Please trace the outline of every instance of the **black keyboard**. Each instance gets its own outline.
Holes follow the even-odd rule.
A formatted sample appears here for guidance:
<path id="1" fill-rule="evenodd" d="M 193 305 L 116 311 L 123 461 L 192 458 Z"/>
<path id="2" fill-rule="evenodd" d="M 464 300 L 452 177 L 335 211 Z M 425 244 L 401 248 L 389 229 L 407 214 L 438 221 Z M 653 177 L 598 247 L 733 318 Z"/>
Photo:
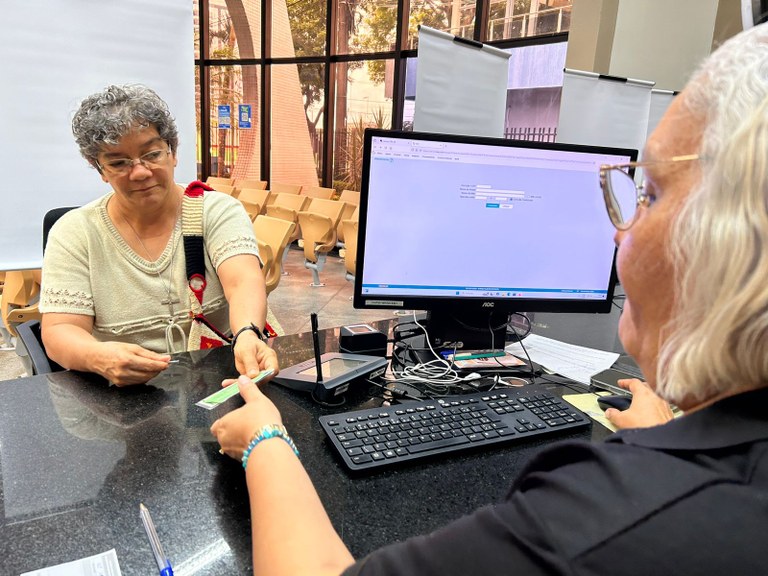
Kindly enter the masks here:
<path id="1" fill-rule="evenodd" d="M 323 416 L 318 419 L 347 467 L 352 470 L 362 470 L 387 466 L 445 453 L 479 448 L 495 444 L 524 441 L 530 438 L 556 434 L 587 427 L 591 424 L 588 417 L 541 386 L 531 385 L 519 389 L 509 388 L 454 396 Z"/>

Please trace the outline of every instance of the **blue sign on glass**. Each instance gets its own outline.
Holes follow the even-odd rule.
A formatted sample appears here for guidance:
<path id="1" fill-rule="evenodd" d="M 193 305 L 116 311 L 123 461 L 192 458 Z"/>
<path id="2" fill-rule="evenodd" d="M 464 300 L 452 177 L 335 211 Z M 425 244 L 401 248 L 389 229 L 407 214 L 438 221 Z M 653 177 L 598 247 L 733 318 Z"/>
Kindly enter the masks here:
<path id="1" fill-rule="evenodd" d="M 252 127 L 251 120 L 251 113 L 252 107 L 248 104 L 238 104 L 238 110 L 239 128 L 244 129 L 248 129 Z"/>
<path id="2" fill-rule="evenodd" d="M 218 129 L 231 129 L 231 105 L 218 105 Z"/>

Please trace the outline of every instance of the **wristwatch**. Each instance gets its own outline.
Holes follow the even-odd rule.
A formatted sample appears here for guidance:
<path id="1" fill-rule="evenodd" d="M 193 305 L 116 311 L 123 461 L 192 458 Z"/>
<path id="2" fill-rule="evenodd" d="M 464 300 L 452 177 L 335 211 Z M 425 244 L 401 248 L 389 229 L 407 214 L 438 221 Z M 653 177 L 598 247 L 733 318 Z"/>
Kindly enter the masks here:
<path id="1" fill-rule="evenodd" d="M 247 331 L 251 331 L 255 332 L 258 338 L 263 341 L 266 342 L 268 339 L 262 332 L 253 322 L 249 324 L 244 326 L 237 331 L 234 335 L 231 340 L 231 346 L 233 350 L 236 344 L 237 339 L 243 332 Z"/>

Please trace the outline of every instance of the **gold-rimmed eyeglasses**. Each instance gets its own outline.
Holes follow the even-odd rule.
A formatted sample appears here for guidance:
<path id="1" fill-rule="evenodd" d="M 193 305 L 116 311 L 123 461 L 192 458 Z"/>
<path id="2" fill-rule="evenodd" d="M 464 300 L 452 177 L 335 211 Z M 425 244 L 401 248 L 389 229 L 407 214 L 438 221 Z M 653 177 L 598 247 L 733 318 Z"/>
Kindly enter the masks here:
<path id="1" fill-rule="evenodd" d="M 631 169 L 660 164 L 699 160 L 700 156 L 696 154 L 676 156 L 669 159 L 655 161 L 635 162 L 613 165 L 602 165 L 599 170 L 600 178 L 600 184 L 609 218 L 617 230 L 628 230 L 634 222 L 639 206 L 649 206 L 649 198 L 644 191 L 645 183 L 637 184 L 630 173 Z"/>
<path id="2" fill-rule="evenodd" d="M 96 161 L 97 166 L 101 171 L 114 176 L 124 176 L 130 173 L 136 164 L 140 164 L 144 167 L 150 170 L 164 166 L 165 162 L 172 153 L 170 147 L 163 149 L 157 149 L 146 152 L 138 158 L 133 159 L 129 158 L 116 158 L 107 160 L 103 164 Z"/>

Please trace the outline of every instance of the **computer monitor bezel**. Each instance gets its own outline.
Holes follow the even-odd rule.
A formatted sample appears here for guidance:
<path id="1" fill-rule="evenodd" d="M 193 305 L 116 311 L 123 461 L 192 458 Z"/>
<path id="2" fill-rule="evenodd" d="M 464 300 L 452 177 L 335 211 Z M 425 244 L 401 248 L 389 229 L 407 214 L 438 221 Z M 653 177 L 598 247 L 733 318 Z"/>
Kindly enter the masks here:
<path id="1" fill-rule="evenodd" d="M 464 297 L 401 295 L 383 297 L 379 295 L 367 296 L 363 294 L 362 272 L 365 268 L 366 236 L 367 230 L 372 141 L 377 137 L 426 140 L 532 149 L 571 151 L 622 156 L 628 157 L 632 162 L 636 161 L 639 152 L 635 149 L 575 144 L 551 143 L 462 135 L 385 130 L 368 128 L 364 133 L 363 159 L 359 213 L 359 230 L 357 244 L 356 271 L 353 295 L 353 306 L 357 309 L 388 309 L 421 310 L 440 313 L 452 313 L 463 316 L 480 313 L 551 312 L 574 313 L 610 313 L 616 283 L 615 262 L 615 250 L 605 299 L 559 299 Z M 595 193 L 600 195 L 599 174 L 595 171 Z M 393 233 L 397 233 L 397 224 L 393 222 Z M 603 215 L 608 220 L 608 213 Z"/>

